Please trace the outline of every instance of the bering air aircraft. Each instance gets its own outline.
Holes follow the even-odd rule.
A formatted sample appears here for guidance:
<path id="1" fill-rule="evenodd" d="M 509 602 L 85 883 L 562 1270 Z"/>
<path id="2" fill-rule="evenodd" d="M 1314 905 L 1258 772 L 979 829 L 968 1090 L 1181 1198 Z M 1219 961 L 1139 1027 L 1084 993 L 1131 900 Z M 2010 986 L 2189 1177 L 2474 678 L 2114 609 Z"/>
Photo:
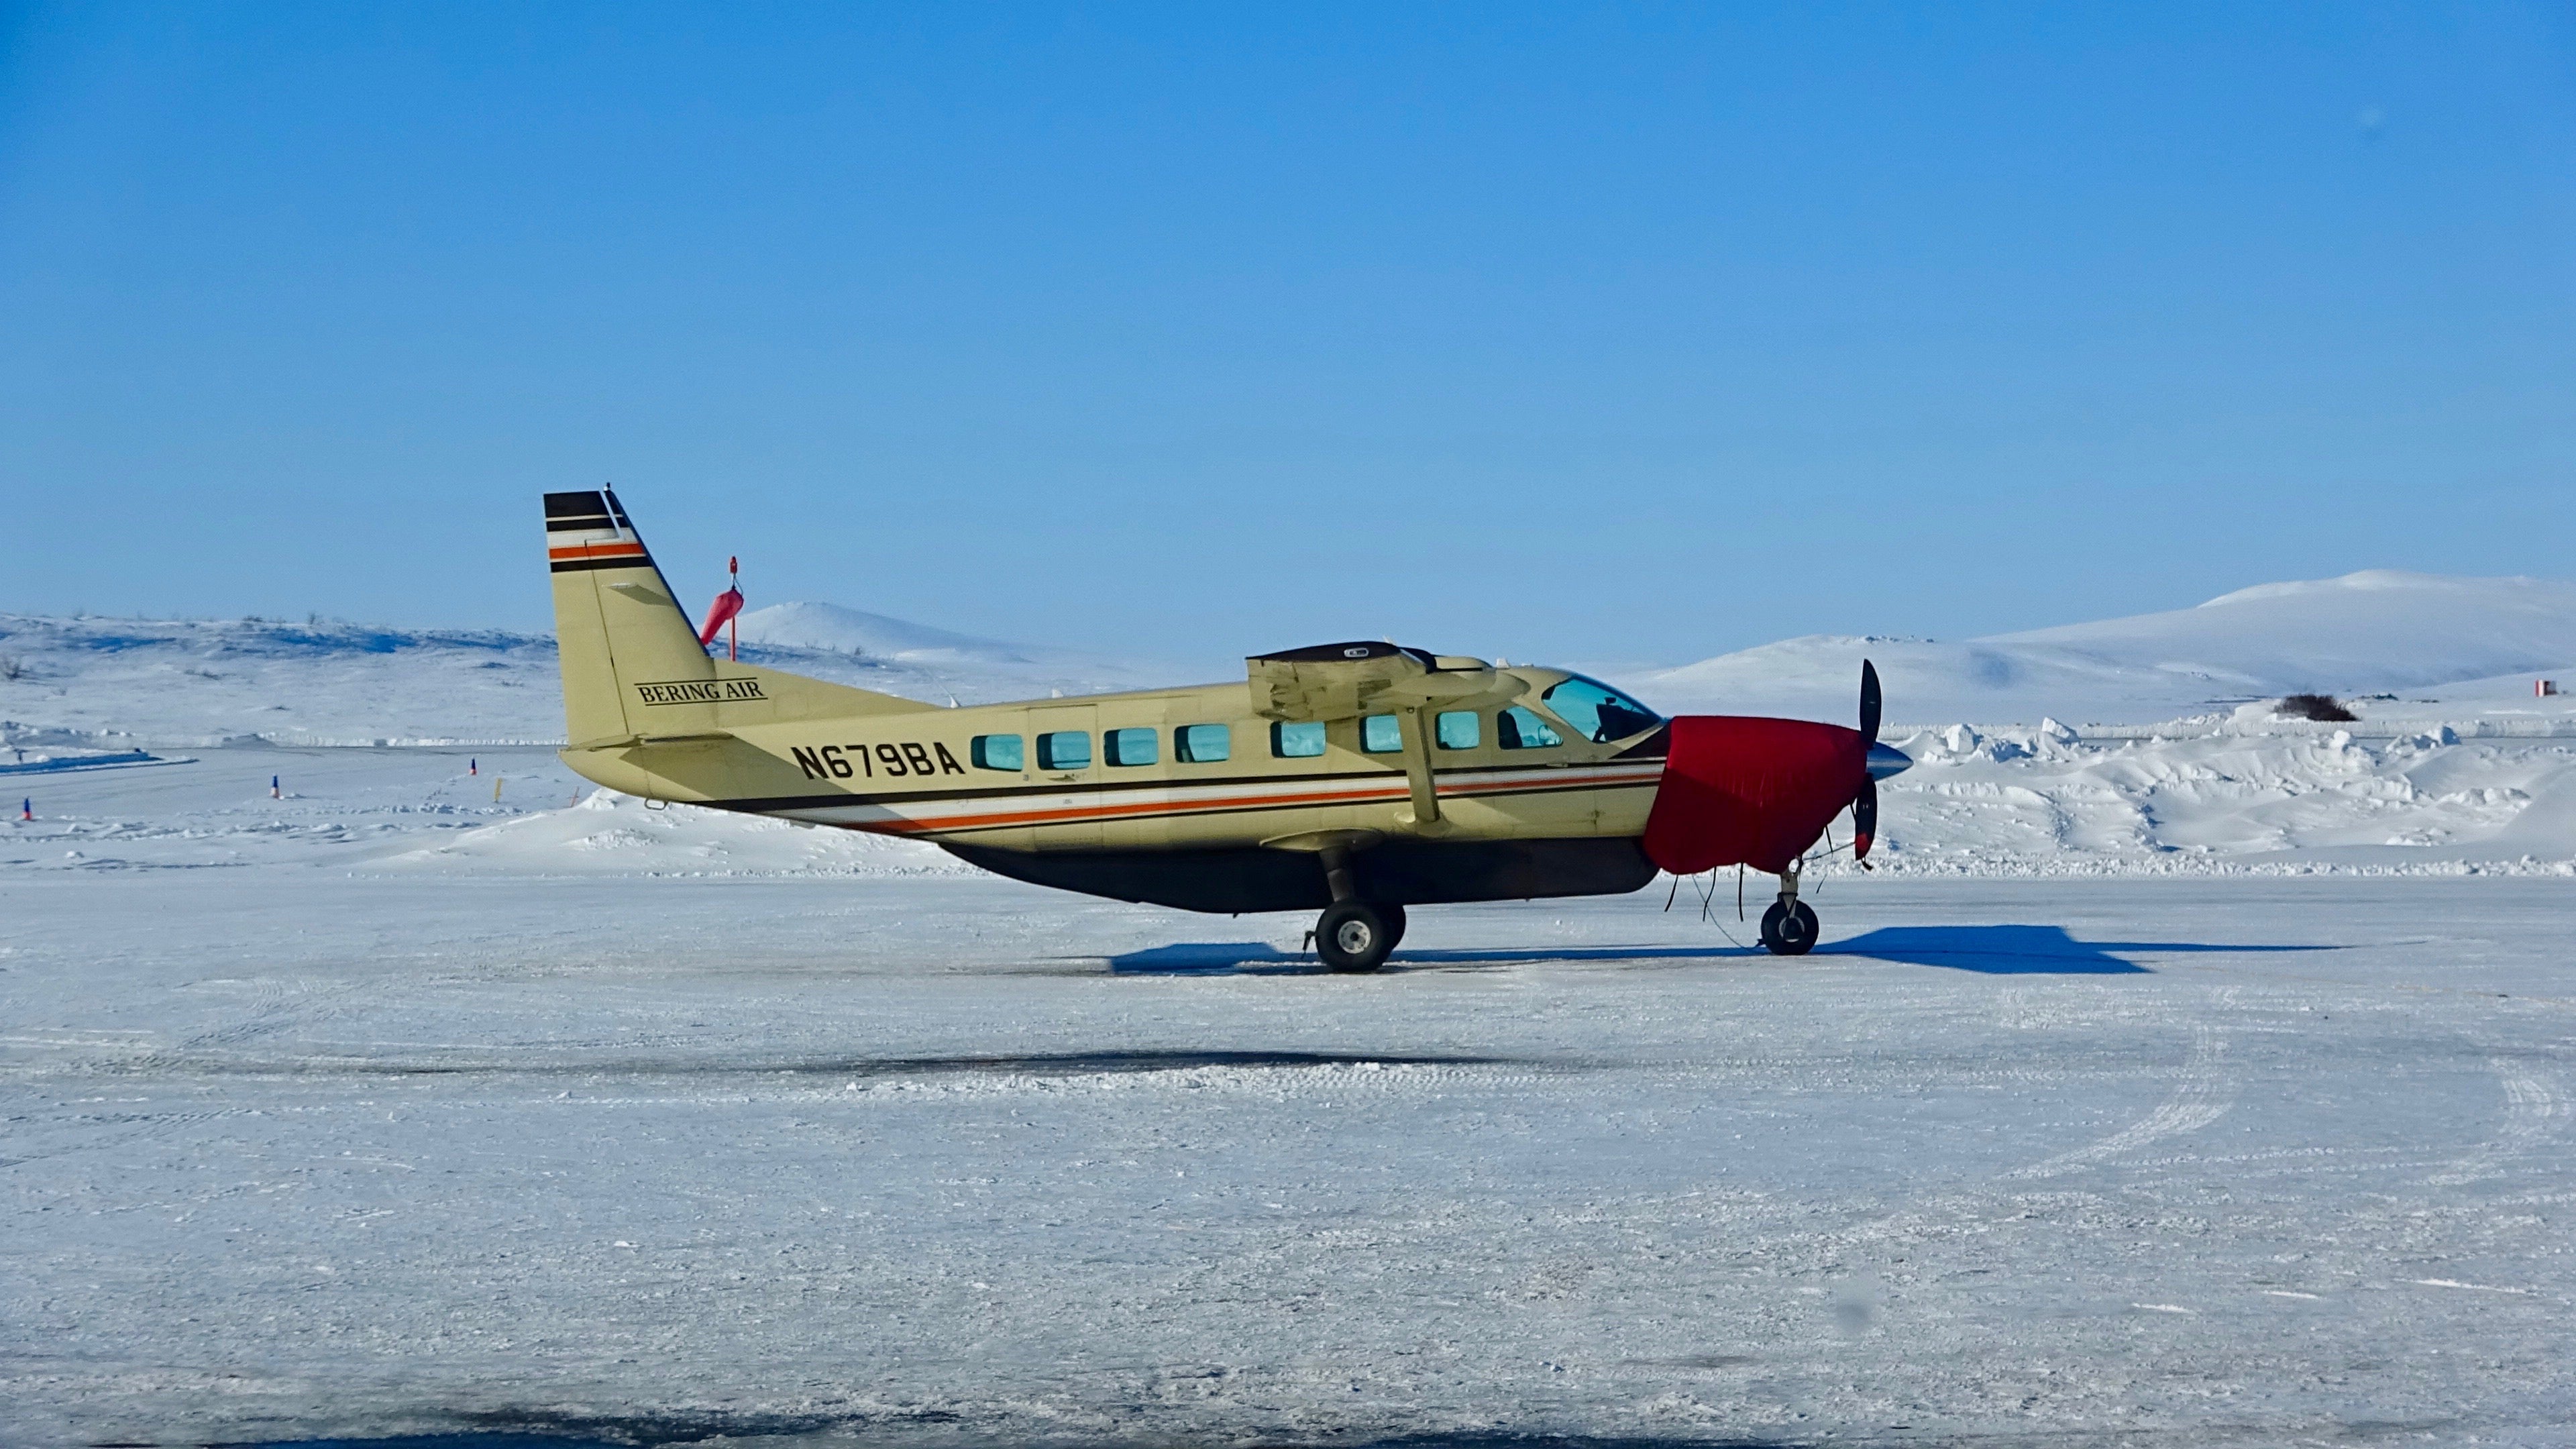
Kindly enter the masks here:
<path id="1" fill-rule="evenodd" d="M 1852 812 L 1854 858 L 1866 860 L 1876 828 L 1876 782 L 1911 763 L 1876 738 L 1881 703 L 1875 670 L 1863 663 L 1858 727 L 1735 715 L 1663 718 L 1614 689 L 1568 670 L 1497 665 L 1376 641 L 1335 643 L 1249 657 L 1242 681 L 949 709 L 712 657 L 612 490 L 547 493 L 544 505 L 572 770 L 601 785 L 643 797 L 926 840 L 983 869 L 1040 885 L 1209 913 L 1320 910 L 1315 950 L 1336 971 L 1375 971 L 1402 937 L 1409 905 L 1627 893 L 1655 878 L 1743 864 L 1780 877 L 1760 938 L 1773 953 L 1802 954 L 1816 941 L 1816 914 L 1797 896 L 1802 866 L 1837 816 Z"/>

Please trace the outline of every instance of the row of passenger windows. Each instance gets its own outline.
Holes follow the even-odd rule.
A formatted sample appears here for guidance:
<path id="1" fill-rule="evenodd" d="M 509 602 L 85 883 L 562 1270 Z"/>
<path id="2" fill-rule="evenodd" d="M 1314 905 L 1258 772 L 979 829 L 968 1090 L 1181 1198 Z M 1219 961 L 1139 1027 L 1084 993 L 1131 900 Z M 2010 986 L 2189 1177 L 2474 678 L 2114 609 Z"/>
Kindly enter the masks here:
<path id="1" fill-rule="evenodd" d="M 1171 730 L 1172 759 L 1181 763 L 1213 763 L 1231 758 L 1231 728 L 1224 724 L 1190 724 Z M 1038 733 L 1035 740 L 1036 768 L 1058 772 L 1088 769 L 1093 761 L 1093 737 L 1083 730 Z M 1496 744 L 1505 750 L 1561 746 L 1562 738 L 1535 712 L 1515 705 L 1495 715 Z M 1155 729 L 1141 727 L 1106 730 L 1100 737 L 1102 762 L 1114 768 L 1158 764 L 1160 739 Z M 1274 723 L 1269 728 L 1271 754 L 1277 758 L 1314 758 L 1326 753 L 1326 727 L 1322 722 Z M 969 748 L 974 767 L 996 771 L 1020 771 L 1028 768 L 1023 736 L 1016 734 L 975 735 Z M 1438 713 L 1433 734 L 1438 748 L 1453 750 L 1478 748 L 1482 740 L 1482 718 L 1472 710 Z M 1403 747 L 1400 719 L 1391 713 L 1361 719 L 1361 747 L 1369 753 L 1398 753 Z"/>

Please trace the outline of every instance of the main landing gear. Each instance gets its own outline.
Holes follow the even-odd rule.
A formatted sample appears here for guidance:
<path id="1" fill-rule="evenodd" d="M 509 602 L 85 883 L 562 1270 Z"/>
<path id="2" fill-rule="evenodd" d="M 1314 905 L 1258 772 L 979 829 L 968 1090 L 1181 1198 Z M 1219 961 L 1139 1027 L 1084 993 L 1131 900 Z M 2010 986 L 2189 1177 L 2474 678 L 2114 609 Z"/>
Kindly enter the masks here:
<path id="1" fill-rule="evenodd" d="M 1322 852 L 1327 881 L 1334 902 L 1323 911 L 1313 936 L 1317 953 L 1329 970 L 1341 973 L 1366 973 L 1378 970 L 1401 939 L 1406 929 L 1406 913 L 1400 904 L 1365 901 L 1359 898 L 1350 872 L 1347 848 L 1333 845 Z"/>
<path id="2" fill-rule="evenodd" d="M 1779 897 L 1764 913 L 1760 927 L 1760 940 L 1765 948 L 1775 955 L 1792 956 L 1806 954 L 1817 940 L 1819 922 L 1813 910 L 1797 898 L 1801 864 L 1793 862 L 1789 870 L 1782 873 Z"/>
<path id="3" fill-rule="evenodd" d="M 1318 955 L 1329 969 L 1336 972 L 1363 973 L 1377 971 L 1400 940 L 1407 924 L 1403 906 L 1352 900 L 1336 901 L 1322 913 L 1314 936 Z"/>

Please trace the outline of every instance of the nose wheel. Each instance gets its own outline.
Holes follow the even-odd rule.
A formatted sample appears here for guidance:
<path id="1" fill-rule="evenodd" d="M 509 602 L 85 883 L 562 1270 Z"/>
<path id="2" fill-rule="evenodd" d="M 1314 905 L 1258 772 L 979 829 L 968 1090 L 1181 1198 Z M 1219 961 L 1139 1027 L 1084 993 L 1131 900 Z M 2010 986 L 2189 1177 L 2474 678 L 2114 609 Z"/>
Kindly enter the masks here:
<path id="1" fill-rule="evenodd" d="M 1318 956 L 1331 971 L 1346 973 L 1374 972 L 1381 967 L 1404 933 L 1406 918 L 1402 906 L 1349 899 L 1335 902 L 1323 912 L 1314 935 Z"/>
<path id="2" fill-rule="evenodd" d="M 1817 939 L 1819 924 L 1814 911 L 1803 902 L 1786 897 L 1772 904 L 1764 913 L 1760 927 L 1760 939 L 1764 947 L 1773 954 L 1789 956 L 1806 954 Z"/>

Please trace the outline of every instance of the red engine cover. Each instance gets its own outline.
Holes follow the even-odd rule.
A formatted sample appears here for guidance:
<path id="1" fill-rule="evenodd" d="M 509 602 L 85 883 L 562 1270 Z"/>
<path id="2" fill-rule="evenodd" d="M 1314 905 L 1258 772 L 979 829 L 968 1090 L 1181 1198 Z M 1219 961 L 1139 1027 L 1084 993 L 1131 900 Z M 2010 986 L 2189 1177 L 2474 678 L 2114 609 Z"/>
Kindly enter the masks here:
<path id="1" fill-rule="evenodd" d="M 1783 870 L 1817 840 L 1834 816 L 1851 803 L 1867 779 L 1866 742 L 1857 730 L 1823 723 L 1759 717 L 1683 716 L 1670 720 L 1670 753 L 1642 841 L 1647 855 L 1661 869 L 1681 876 L 1739 862 L 1773 874 Z"/>

